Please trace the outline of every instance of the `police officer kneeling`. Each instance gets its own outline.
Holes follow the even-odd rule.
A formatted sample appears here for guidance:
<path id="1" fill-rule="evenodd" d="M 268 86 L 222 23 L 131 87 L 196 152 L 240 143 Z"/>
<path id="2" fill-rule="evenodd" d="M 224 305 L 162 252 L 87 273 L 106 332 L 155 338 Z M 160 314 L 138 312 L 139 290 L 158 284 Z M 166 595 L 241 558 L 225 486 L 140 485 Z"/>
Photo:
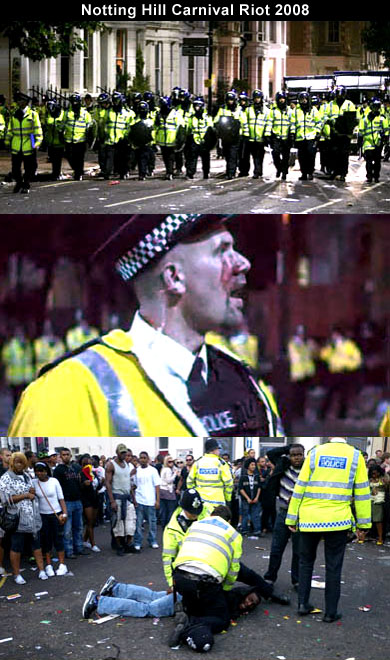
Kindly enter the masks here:
<path id="1" fill-rule="evenodd" d="M 291 498 L 285 522 L 294 533 L 299 525 L 300 537 L 300 552 L 298 598 L 298 612 L 300 616 L 309 614 L 313 608 L 309 601 L 313 569 L 319 540 L 324 537 L 326 570 L 325 607 L 324 622 L 334 622 L 342 617 L 337 611 L 340 594 L 340 580 L 348 532 L 355 524 L 351 508 L 351 501 L 353 496 L 359 539 L 363 534 L 363 530 L 371 527 L 371 511 L 370 492 L 366 466 L 361 452 L 346 443 L 346 439 L 337 437 L 322 445 L 314 447 L 308 454 L 302 467 Z"/>
<path id="2" fill-rule="evenodd" d="M 230 616 L 225 591 L 231 590 L 236 580 L 240 567 L 239 562 L 242 552 L 242 537 L 229 523 L 231 514 L 228 507 L 222 505 L 215 508 L 212 515 L 192 524 L 173 564 L 173 577 L 176 590 L 182 595 L 184 612 L 176 616 L 178 622 L 168 641 L 171 647 L 185 641 L 193 649 L 200 652 L 210 650 L 213 644 L 213 635 L 227 629 L 230 623 Z"/>

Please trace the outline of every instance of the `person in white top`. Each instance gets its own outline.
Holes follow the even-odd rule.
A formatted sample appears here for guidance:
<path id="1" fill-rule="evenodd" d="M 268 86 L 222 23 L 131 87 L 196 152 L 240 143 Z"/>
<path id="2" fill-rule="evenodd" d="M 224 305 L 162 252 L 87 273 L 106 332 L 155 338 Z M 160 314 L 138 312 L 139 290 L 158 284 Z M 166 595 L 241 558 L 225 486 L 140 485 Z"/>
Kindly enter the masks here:
<path id="1" fill-rule="evenodd" d="M 42 518 L 41 539 L 43 556 L 45 556 L 46 564 L 45 572 L 48 577 L 59 576 L 65 575 L 68 571 L 65 561 L 64 540 L 64 525 L 67 519 L 67 511 L 62 489 L 59 481 L 55 478 L 50 476 L 50 468 L 45 462 L 37 462 L 35 465 L 35 473 L 36 477 L 33 481 L 36 496 L 39 503 L 39 510 Z M 59 564 L 57 571 L 53 569 L 51 553 L 53 544 L 58 554 Z"/>
<path id="2" fill-rule="evenodd" d="M 168 523 L 177 506 L 177 500 L 175 486 L 175 479 L 180 476 L 180 471 L 174 464 L 173 456 L 167 455 L 164 459 L 164 463 L 160 475 L 161 480 L 160 491 L 160 514 L 161 526 L 163 530 Z"/>
<path id="3" fill-rule="evenodd" d="M 148 452 L 144 451 L 139 454 L 139 459 L 140 465 L 137 469 L 134 481 L 136 488 L 135 494 L 137 506 L 136 512 L 137 514 L 136 531 L 134 537 L 134 549 L 138 552 L 140 552 L 143 538 L 142 525 L 145 518 L 148 522 L 149 529 L 147 541 L 152 548 L 158 548 L 157 535 L 156 509 L 160 509 L 160 486 L 161 480 L 157 470 L 149 464 L 149 457 Z"/>

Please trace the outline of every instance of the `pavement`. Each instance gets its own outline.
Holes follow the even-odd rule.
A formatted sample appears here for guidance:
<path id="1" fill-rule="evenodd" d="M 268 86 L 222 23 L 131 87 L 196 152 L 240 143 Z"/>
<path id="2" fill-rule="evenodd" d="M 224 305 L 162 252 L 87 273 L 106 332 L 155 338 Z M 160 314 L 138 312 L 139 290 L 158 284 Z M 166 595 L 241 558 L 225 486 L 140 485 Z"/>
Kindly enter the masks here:
<path id="1" fill-rule="evenodd" d="M 29 658 L 36 660 L 65 660 L 69 658 L 102 660 L 127 659 L 171 660 L 179 658 L 195 658 L 194 652 L 185 646 L 178 650 L 170 649 L 166 641 L 173 627 L 173 619 L 129 619 L 118 618 L 102 624 L 95 624 L 82 618 L 81 610 L 87 590 L 99 590 L 109 575 L 114 575 L 119 581 L 131 582 L 158 590 L 166 589 L 161 562 L 161 551 L 145 547 L 139 555 L 126 555 L 120 559 L 111 551 L 109 526 L 96 528 L 96 541 L 103 552 L 68 560 L 70 575 L 42 581 L 37 579 L 37 572 L 25 563 L 23 574 L 28 583 L 18 587 L 10 576 L 0 580 L 0 618 L 1 622 L 0 657 L 22 660 Z M 342 577 L 340 607 L 343 617 L 339 623 L 327 624 L 322 622 L 320 613 L 300 618 L 297 614 L 296 594 L 290 584 L 291 543 L 287 547 L 276 585 L 278 591 L 287 593 L 291 598 L 291 606 L 284 606 L 262 601 L 255 612 L 243 617 L 225 633 L 216 636 L 214 646 L 208 657 L 221 659 L 272 660 L 375 660 L 386 656 L 390 641 L 388 621 L 388 590 L 390 566 L 390 542 L 380 548 L 370 541 L 361 546 L 353 542 L 347 546 Z M 243 562 L 263 575 L 267 569 L 271 539 L 269 534 L 259 539 L 244 538 Z M 317 582 L 324 582 L 324 556 L 321 542 L 313 575 Z M 311 603 L 323 611 L 324 589 L 312 588 Z M 7 596 L 17 594 L 21 597 L 8 601 Z"/>
<path id="2" fill-rule="evenodd" d="M 319 154 L 316 163 L 317 168 L 313 181 L 299 182 L 300 174 L 298 160 L 289 172 L 286 183 L 276 178 L 270 152 L 267 147 L 264 163 L 264 177 L 258 180 L 248 177 L 238 177 L 232 180 L 224 179 L 225 161 L 212 154 L 210 179 L 203 180 L 199 165 L 195 180 L 188 180 L 183 174 L 172 181 L 165 181 L 163 177 L 165 171 L 159 155 L 154 176 L 144 181 L 139 181 L 136 173 L 132 172 L 129 180 L 121 181 L 114 179 L 107 181 L 98 179 L 97 155 L 93 152 L 87 152 L 84 181 L 71 180 L 71 171 L 67 162 L 63 159 L 63 173 L 66 178 L 59 182 L 48 181 L 50 165 L 44 152 L 39 152 L 39 176 L 47 179 L 34 182 L 29 195 L 12 194 L 13 184 L 4 182 L 4 178 L 10 168 L 10 156 L 5 151 L 0 154 L 0 214 L 28 213 L 37 214 L 64 213 L 68 214 L 89 213 L 97 214 L 128 213 L 200 212 L 261 214 L 267 213 L 385 213 L 389 211 L 390 193 L 390 163 L 382 163 L 381 180 L 377 183 L 367 184 L 364 160 L 354 156 L 350 156 L 350 167 L 346 182 L 332 181 L 319 172 Z"/>

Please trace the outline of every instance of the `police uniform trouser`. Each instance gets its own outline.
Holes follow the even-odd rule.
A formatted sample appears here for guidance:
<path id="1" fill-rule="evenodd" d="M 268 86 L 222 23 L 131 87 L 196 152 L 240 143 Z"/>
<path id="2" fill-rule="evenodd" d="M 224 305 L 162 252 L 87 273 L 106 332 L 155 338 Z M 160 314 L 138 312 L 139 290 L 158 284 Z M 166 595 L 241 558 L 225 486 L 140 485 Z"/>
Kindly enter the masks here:
<path id="1" fill-rule="evenodd" d="M 229 611 L 222 585 L 211 578 L 203 580 L 201 575 L 198 579 L 191 579 L 187 577 L 186 572 L 179 569 L 174 569 L 173 575 L 176 591 L 181 594 L 183 599 L 183 608 L 190 620 L 190 623 L 203 623 L 209 626 L 212 632 L 216 634 L 221 632 L 229 627 L 230 621 Z"/>
<path id="2" fill-rule="evenodd" d="M 271 144 L 273 161 L 277 172 L 284 174 L 288 174 L 289 160 L 290 154 L 291 144 L 289 140 L 283 140 L 276 136 L 272 136 Z"/>
<path id="3" fill-rule="evenodd" d="M 364 154 L 364 158 L 366 162 L 366 169 L 367 179 L 375 179 L 379 178 L 381 167 L 381 145 L 372 149 L 366 150 Z"/>
<path id="4" fill-rule="evenodd" d="M 330 139 L 324 140 L 319 142 L 320 163 L 321 171 L 329 174 L 331 170 L 330 146 Z"/>
<path id="5" fill-rule="evenodd" d="M 322 537 L 324 538 L 324 544 L 326 571 L 325 580 L 326 584 L 325 589 L 325 615 L 332 616 L 337 615 L 337 607 L 340 596 L 340 585 L 341 573 L 347 538 L 347 530 L 338 530 L 340 531 L 314 532 L 300 532 L 299 547 L 300 554 L 299 569 L 298 603 L 305 605 L 309 603 L 312 576 L 318 544 Z"/>
<path id="6" fill-rule="evenodd" d="M 315 140 L 313 139 L 311 140 L 303 140 L 297 142 L 298 155 L 298 159 L 302 175 L 312 175 L 314 171 L 315 164 L 316 148 Z"/>
<path id="7" fill-rule="evenodd" d="M 239 155 L 239 172 L 241 176 L 248 176 L 250 167 L 250 152 L 249 141 L 246 136 L 240 136 Z"/>
<path id="8" fill-rule="evenodd" d="M 152 170 L 150 170 L 151 156 L 153 153 L 152 149 L 149 145 L 145 145 L 145 146 L 135 149 L 135 154 L 137 162 L 139 176 L 144 177 L 148 174 L 150 174 Z"/>
<path id="9" fill-rule="evenodd" d="M 163 160 L 167 175 L 173 175 L 175 160 L 175 154 L 174 147 L 161 146 L 161 152 Z"/>
<path id="10" fill-rule="evenodd" d="M 333 373 L 329 375 L 329 387 L 320 411 L 320 419 L 324 419 L 335 397 L 338 396 L 339 400 L 339 418 L 345 418 L 347 414 L 348 406 L 353 384 L 353 380 L 357 378 L 357 372 L 341 372 L 339 373 Z"/>
<path id="11" fill-rule="evenodd" d="M 179 152 L 175 152 L 175 158 L 174 156 L 175 165 L 175 169 L 176 173 L 181 173 L 183 166 L 184 160 L 183 155 L 183 151 L 177 151 Z"/>
<path id="12" fill-rule="evenodd" d="M 48 154 L 52 167 L 52 178 L 56 180 L 60 177 L 62 160 L 64 152 L 64 148 L 61 146 L 52 146 L 48 145 Z"/>
<path id="13" fill-rule="evenodd" d="M 249 142 L 249 152 L 253 159 L 254 164 L 254 168 L 253 175 L 256 176 L 262 176 L 263 172 L 263 165 L 265 150 L 264 144 L 257 142 Z"/>
<path id="14" fill-rule="evenodd" d="M 71 167 L 74 171 L 74 177 L 77 178 L 83 176 L 84 166 L 84 162 L 86 147 L 86 142 L 81 142 L 77 143 L 66 143 L 65 148 L 65 153 L 69 163 Z"/>
<path id="15" fill-rule="evenodd" d="M 332 173 L 336 175 L 346 176 L 348 172 L 350 145 L 350 139 L 348 136 L 338 135 L 333 135 L 331 138 L 331 165 Z"/>
<path id="16" fill-rule="evenodd" d="M 239 143 L 230 143 L 222 142 L 223 154 L 226 161 L 226 174 L 230 177 L 234 177 L 236 173 L 238 157 L 239 147 Z"/>
<path id="17" fill-rule="evenodd" d="M 191 176 L 195 175 L 197 168 L 197 164 L 199 156 L 201 158 L 202 166 L 202 170 L 204 175 L 208 175 L 210 171 L 210 150 L 205 147 L 205 145 L 197 144 L 194 142 L 189 145 L 188 151 L 187 168 L 187 175 Z"/>
<path id="18" fill-rule="evenodd" d="M 34 178 L 36 167 L 36 154 L 25 155 L 21 152 L 17 154 L 12 154 L 12 176 L 18 185 L 23 185 L 26 189 L 30 189 L 30 181 Z M 24 171 L 23 176 L 21 169 L 24 164 Z"/>

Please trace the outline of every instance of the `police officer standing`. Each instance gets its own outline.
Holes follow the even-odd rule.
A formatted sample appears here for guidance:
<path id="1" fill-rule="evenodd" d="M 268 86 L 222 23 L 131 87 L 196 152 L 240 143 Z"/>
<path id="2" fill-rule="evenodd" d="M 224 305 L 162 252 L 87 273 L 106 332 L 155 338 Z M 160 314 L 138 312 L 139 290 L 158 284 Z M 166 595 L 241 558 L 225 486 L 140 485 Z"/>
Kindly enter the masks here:
<path id="1" fill-rule="evenodd" d="M 172 99 L 169 97 L 162 97 L 159 104 L 160 109 L 155 118 L 155 138 L 156 144 L 160 146 L 162 156 L 166 170 L 165 180 L 173 180 L 173 175 L 175 160 L 175 152 L 178 146 L 179 133 L 184 133 L 183 138 L 183 145 L 185 136 L 185 127 L 182 113 L 176 108 L 172 107 Z"/>
<path id="2" fill-rule="evenodd" d="M 187 478 L 187 488 L 196 488 L 199 492 L 203 502 L 216 506 L 219 504 L 229 504 L 231 500 L 233 489 L 233 477 L 229 465 L 219 456 L 220 452 L 220 447 L 217 440 L 210 438 L 205 442 L 205 454 L 194 463 Z"/>
<path id="3" fill-rule="evenodd" d="M 152 148 L 153 140 L 153 130 L 154 120 L 149 110 L 149 104 L 145 101 L 141 101 L 138 105 L 138 111 L 137 115 L 130 125 L 127 133 L 131 145 L 134 149 L 134 153 L 138 168 L 138 180 L 144 181 L 147 175 L 151 173 L 151 165 L 154 153 Z"/>
<path id="4" fill-rule="evenodd" d="M 266 143 L 271 143 L 273 161 L 276 169 L 276 177 L 279 178 L 282 174 L 282 180 L 286 180 L 288 171 L 292 136 L 292 126 L 291 111 L 287 105 L 287 96 L 286 92 L 282 91 L 275 94 L 275 104 L 272 106 L 267 118 L 265 133 Z"/>
<path id="5" fill-rule="evenodd" d="M 330 178 L 335 179 L 337 175 L 340 175 L 340 180 L 345 181 L 348 172 L 349 160 L 350 144 L 354 126 L 354 116 L 356 117 L 356 109 L 354 104 L 346 98 L 346 90 L 342 85 L 335 88 L 335 99 L 330 101 L 328 108 L 328 117 L 331 129 L 331 164 L 332 172 Z M 346 116 L 344 118 L 345 113 L 355 113 L 355 115 Z"/>
<path id="6" fill-rule="evenodd" d="M 81 106 L 81 96 L 77 93 L 73 93 L 70 97 L 70 107 L 65 112 L 63 124 L 65 147 L 65 153 L 71 167 L 74 171 L 74 180 L 81 181 L 84 169 L 84 161 L 87 144 L 95 125 L 94 121 L 90 113 L 86 109 Z"/>
<path id="7" fill-rule="evenodd" d="M 189 134 L 188 139 L 187 157 L 186 161 L 187 177 L 192 180 L 196 172 L 198 158 L 201 158 L 203 174 L 203 179 L 208 179 L 210 170 L 210 146 L 213 142 L 208 142 L 206 138 L 215 136 L 215 132 L 213 128 L 213 121 L 206 111 L 204 101 L 200 96 L 194 100 L 193 105 L 194 112 L 188 119 L 187 125 Z"/>
<path id="8" fill-rule="evenodd" d="M 13 192 L 15 193 L 20 192 L 27 195 L 30 191 L 30 181 L 34 178 L 37 165 L 36 153 L 42 142 L 43 136 L 41 125 L 38 113 L 29 107 L 29 97 L 19 91 L 14 97 L 17 104 L 17 109 L 11 114 L 7 128 L 5 139 L 5 146 L 10 147 L 12 156 L 12 176 L 16 183 Z M 22 163 L 24 166 L 24 175 L 21 171 Z"/>
<path id="9" fill-rule="evenodd" d="M 325 610 L 323 621 L 331 623 L 340 619 L 341 615 L 338 611 L 338 604 L 340 596 L 340 581 L 348 531 L 355 528 L 355 521 L 351 506 L 352 497 L 354 501 L 358 539 L 363 538 L 365 529 L 371 528 L 371 511 L 370 492 L 367 471 L 362 452 L 347 444 L 345 438 L 335 437 L 325 444 L 316 446 L 309 452 L 303 465 L 291 499 L 285 522 L 294 533 L 299 528 L 300 536 L 300 552 L 298 598 L 298 612 L 300 616 L 309 614 L 313 607 L 309 601 L 313 569 L 319 542 L 323 537 L 325 546 L 325 561 L 326 565 Z"/>
<path id="10" fill-rule="evenodd" d="M 237 106 L 237 93 L 233 90 L 226 93 L 225 100 L 225 105 L 220 108 L 217 113 L 214 120 L 218 135 L 222 140 L 223 155 L 226 161 L 226 177 L 229 179 L 234 179 L 238 163 L 239 149 L 242 142 L 241 138 L 249 136 L 247 117 L 241 106 Z"/>
<path id="11" fill-rule="evenodd" d="M 379 182 L 381 166 L 381 158 L 382 148 L 386 138 L 388 138 L 389 130 L 388 120 L 381 112 L 381 103 L 379 99 L 373 98 L 370 104 L 370 111 L 362 116 L 359 123 L 359 136 L 358 140 L 366 162 L 367 183 L 371 183 L 374 177 L 375 182 Z"/>
<path id="12" fill-rule="evenodd" d="M 257 89 L 252 92 L 252 98 L 253 104 L 247 108 L 246 112 L 247 116 L 249 135 L 248 147 L 249 153 L 252 156 L 254 165 L 253 178 L 257 179 L 263 175 L 263 163 L 265 150 L 264 137 L 266 122 L 268 116 L 268 112 L 264 107 L 264 96 L 261 90 Z M 249 164 L 248 166 L 248 174 L 249 172 Z"/>
<path id="13" fill-rule="evenodd" d="M 129 148 L 126 136 L 129 127 L 134 120 L 135 115 L 134 111 L 127 110 L 123 106 L 122 94 L 118 91 L 114 91 L 111 98 L 112 103 L 112 107 L 108 109 L 104 117 L 105 170 L 104 171 L 104 178 L 108 180 L 113 170 L 119 174 L 121 180 L 128 178 L 128 174 Z"/>
<path id="14" fill-rule="evenodd" d="M 63 126 L 64 112 L 59 103 L 54 100 L 47 101 L 47 111 L 44 132 L 45 141 L 48 147 L 48 154 L 52 167 L 52 180 L 60 180 L 61 176 L 61 170 L 62 160 L 64 153 Z"/>
<path id="15" fill-rule="evenodd" d="M 312 180 L 315 166 L 316 148 L 316 140 L 319 138 L 322 124 L 320 115 L 317 109 L 311 105 L 310 95 L 306 92 L 301 92 L 298 97 L 298 105 L 292 113 L 292 132 L 294 136 L 298 150 L 298 156 L 301 172 L 300 180 Z"/>

